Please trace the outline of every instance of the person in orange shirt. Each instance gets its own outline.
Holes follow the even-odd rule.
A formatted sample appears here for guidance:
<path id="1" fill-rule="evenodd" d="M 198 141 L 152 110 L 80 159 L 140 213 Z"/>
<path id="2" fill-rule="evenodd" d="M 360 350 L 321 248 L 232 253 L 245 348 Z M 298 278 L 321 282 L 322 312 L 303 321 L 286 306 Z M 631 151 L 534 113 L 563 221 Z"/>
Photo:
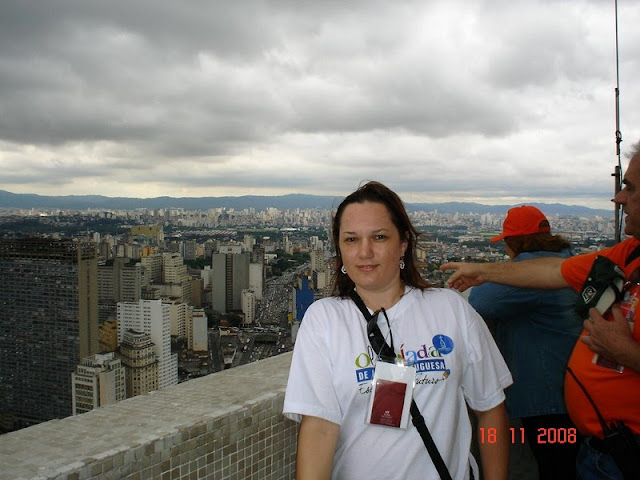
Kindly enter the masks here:
<path id="1" fill-rule="evenodd" d="M 624 187 L 612 201 L 621 206 L 625 215 L 625 233 L 631 237 L 616 245 L 598 252 L 562 259 L 550 257 L 519 262 L 491 263 L 451 263 L 442 265 L 441 270 L 455 270 L 447 282 L 449 286 L 460 291 L 487 282 L 492 282 L 527 288 L 555 289 L 570 286 L 580 291 L 589 276 L 594 262 L 600 256 L 610 259 L 623 271 L 626 282 L 624 293 L 604 316 L 594 308 L 589 309 L 589 317 L 584 322 L 584 330 L 571 355 L 568 367 L 575 376 L 568 374 L 565 378 L 565 399 L 570 417 L 580 432 L 586 436 L 580 447 L 577 462 L 578 477 L 582 480 L 640 478 L 640 472 L 636 464 L 630 467 L 624 464 L 638 462 L 640 455 L 633 454 L 640 451 L 640 310 L 636 307 L 640 299 L 640 284 L 636 279 L 640 278 L 640 149 L 639 141 L 623 180 Z M 631 432 L 631 450 L 621 459 L 611 454 L 596 407 L 607 425 L 622 421 Z M 557 440 L 572 441 L 566 434 L 563 438 L 560 432 L 554 432 Z M 629 467 L 633 470 L 630 478 Z"/>

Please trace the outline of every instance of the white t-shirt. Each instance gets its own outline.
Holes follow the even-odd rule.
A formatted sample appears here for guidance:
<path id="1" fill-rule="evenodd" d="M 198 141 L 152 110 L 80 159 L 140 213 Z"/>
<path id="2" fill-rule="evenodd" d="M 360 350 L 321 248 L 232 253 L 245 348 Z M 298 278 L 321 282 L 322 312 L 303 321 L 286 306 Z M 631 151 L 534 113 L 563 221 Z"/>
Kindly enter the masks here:
<path id="1" fill-rule="evenodd" d="M 434 479 L 439 478 L 419 433 L 410 422 L 407 430 L 367 424 L 365 420 L 375 363 L 367 337 L 364 317 L 352 300 L 333 297 L 314 302 L 305 314 L 296 340 L 283 411 L 288 418 L 299 421 L 302 415 L 315 416 L 340 425 L 340 433 L 334 459 L 332 479 Z M 453 480 L 467 480 L 470 462 L 475 468 L 475 478 L 479 478 L 476 465 L 470 453 L 471 427 L 465 402 L 474 410 L 487 411 L 504 401 L 503 389 L 512 383 L 511 375 L 484 322 L 462 297 L 454 291 L 434 288 L 422 291 L 407 287 L 401 300 L 387 311 L 395 352 L 417 368 L 414 397 Z M 388 339 L 388 330 L 385 321 L 379 323 L 383 333 Z"/>

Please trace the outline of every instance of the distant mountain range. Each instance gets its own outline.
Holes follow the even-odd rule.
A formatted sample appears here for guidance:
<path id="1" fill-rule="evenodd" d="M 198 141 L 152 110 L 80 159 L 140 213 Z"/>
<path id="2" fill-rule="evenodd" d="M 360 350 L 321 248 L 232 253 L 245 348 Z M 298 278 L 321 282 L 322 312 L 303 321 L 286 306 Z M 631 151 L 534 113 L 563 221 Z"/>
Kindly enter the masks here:
<path id="1" fill-rule="evenodd" d="M 232 208 L 238 210 L 253 208 L 259 211 L 271 207 L 281 209 L 336 209 L 343 197 L 294 194 L 279 196 L 263 196 L 186 197 L 176 198 L 167 196 L 152 198 L 109 197 L 97 195 L 45 196 L 34 194 L 16 194 L 0 189 L 0 208 L 13 208 L 32 209 L 30 208 L 77 210 L 94 209 L 117 210 L 132 210 L 138 208 L 156 209 L 165 208 L 182 208 L 188 210 L 206 210 L 212 208 Z M 443 203 L 406 203 L 407 210 L 417 211 L 430 211 L 437 210 L 443 213 L 484 213 L 503 214 L 514 205 L 486 205 L 475 203 L 453 202 Z M 531 203 L 549 215 L 602 216 L 613 216 L 613 210 L 593 209 L 581 206 L 558 204 Z"/>

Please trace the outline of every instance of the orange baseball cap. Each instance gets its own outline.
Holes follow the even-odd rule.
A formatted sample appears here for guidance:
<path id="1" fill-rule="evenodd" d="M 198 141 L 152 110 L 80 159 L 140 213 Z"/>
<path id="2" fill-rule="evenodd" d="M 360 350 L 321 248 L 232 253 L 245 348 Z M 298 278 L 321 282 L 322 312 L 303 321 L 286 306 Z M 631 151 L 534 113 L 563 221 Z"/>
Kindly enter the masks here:
<path id="1" fill-rule="evenodd" d="M 508 212 L 503 224 L 503 233 L 490 239 L 491 242 L 497 242 L 507 237 L 527 235 L 544 232 L 550 232 L 550 225 L 547 218 L 540 210 L 533 206 L 521 205 L 523 206 L 511 208 Z"/>

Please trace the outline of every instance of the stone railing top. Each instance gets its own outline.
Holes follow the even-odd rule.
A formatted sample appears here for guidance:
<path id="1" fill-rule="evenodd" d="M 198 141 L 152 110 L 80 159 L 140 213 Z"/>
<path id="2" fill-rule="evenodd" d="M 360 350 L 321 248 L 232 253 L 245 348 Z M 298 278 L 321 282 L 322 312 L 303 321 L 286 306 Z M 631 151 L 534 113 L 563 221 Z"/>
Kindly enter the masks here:
<path id="1" fill-rule="evenodd" d="M 58 472 L 139 447 L 181 432 L 197 424 L 202 424 L 276 397 L 285 391 L 292 353 L 286 353 L 274 357 L 195 379 L 148 394 L 135 397 L 79 415 L 51 421 L 0 436 L 0 480 L 16 478 L 15 473 L 19 472 L 21 478 L 45 478 L 54 472 Z"/>

